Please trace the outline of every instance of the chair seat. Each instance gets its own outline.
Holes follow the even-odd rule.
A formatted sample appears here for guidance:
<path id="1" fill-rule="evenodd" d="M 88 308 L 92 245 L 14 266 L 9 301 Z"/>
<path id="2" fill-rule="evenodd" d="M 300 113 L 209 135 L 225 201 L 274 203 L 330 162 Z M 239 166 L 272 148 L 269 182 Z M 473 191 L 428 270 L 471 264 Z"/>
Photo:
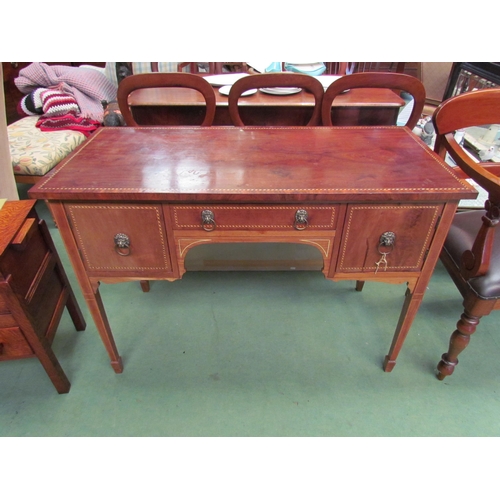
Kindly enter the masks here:
<path id="1" fill-rule="evenodd" d="M 479 229 L 482 224 L 481 217 L 487 213 L 483 210 L 475 210 L 455 214 L 454 220 L 444 245 L 444 249 L 449 256 L 459 268 L 462 255 L 466 250 L 471 249 Z M 489 269 L 485 275 L 480 277 L 470 279 L 468 282 L 469 287 L 479 298 L 486 299 L 496 299 L 500 298 L 500 232 L 496 230 L 492 255 Z"/>
<path id="2" fill-rule="evenodd" d="M 21 119 L 8 126 L 8 137 L 13 170 L 16 175 L 42 176 L 47 173 L 87 138 L 81 132 L 69 130 L 43 132 L 35 126 L 40 116 L 30 116 Z"/>

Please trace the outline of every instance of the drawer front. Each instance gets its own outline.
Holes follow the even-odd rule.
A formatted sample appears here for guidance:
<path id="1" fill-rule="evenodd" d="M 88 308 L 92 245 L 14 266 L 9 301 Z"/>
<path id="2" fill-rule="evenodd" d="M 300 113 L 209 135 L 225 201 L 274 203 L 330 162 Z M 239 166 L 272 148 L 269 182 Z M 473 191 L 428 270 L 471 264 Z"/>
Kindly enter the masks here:
<path id="1" fill-rule="evenodd" d="M 10 313 L 10 309 L 4 297 L 0 293 L 0 318 L 4 315 Z M 0 321 L 0 325 L 1 327 L 1 323 Z"/>
<path id="2" fill-rule="evenodd" d="M 46 264 L 41 266 L 39 276 L 37 276 L 36 284 L 33 288 L 32 293 L 24 303 L 26 310 L 31 315 L 32 326 L 39 335 L 46 335 L 48 329 L 51 322 L 59 300 L 63 291 L 64 285 L 58 273 L 55 268 L 55 259 L 49 259 Z"/>
<path id="3" fill-rule="evenodd" d="M 0 313 L 0 330 L 6 328 L 8 328 L 17 326 L 17 322 L 16 321 L 10 313 L 11 312 L 4 312 Z"/>
<path id="4" fill-rule="evenodd" d="M 413 271 L 418 272 L 421 268 L 432 239 L 438 218 L 442 211 L 442 205 L 394 205 L 353 205 L 348 207 L 337 268 L 337 272 L 375 272 L 377 268 L 376 264 L 382 257 L 382 253 L 387 253 L 386 257 L 387 265 L 382 262 L 377 272 L 390 272 Z M 383 234 L 391 231 L 395 235 L 394 244 L 389 246 L 380 245 L 380 239 Z"/>
<path id="5" fill-rule="evenodd" d="M 24 337 L 21 331 L 18 327 L 13 327 L 11 328 L 0 328 L 0 361 L 10 359 L 20 358 L 32 355 L 34 354 L 31 348 Z"/>
<path id="6" fill-rule="evenodd" d="M 122 275 L 138 273 L 152 273 L 171 272 L 171 265 L 161 205 L 125 204 L 67 204 L 66 209 L 81 256 L 89 274 L 106 274 L 118 273 Z M 119 244 L 115 239 L 118 234 L 124 235 L 127 243 Z"/>
<path id="7" fill-rule="evenodd" d="M 2 256 L 1 265 L 4 276 L 12 275 L 10 282 L 12 287 L 20 297 L 26 297 L 29 292 L 42 264 L 47 258 L 49 250 L 35 221 L 31 227 L 31 229 L 24 239 L 23 244 L 19 245 L 10 244 L 6 249 Z"/>
<path id="8" fill-rule="evenodd" d="M 0 328 L 15 326 L 16 323 L 11 314 L 21 309 L 26 312 L 35 331 L 40 335 L 45 335 L 52 320 L 61 296 L 64 290 L 64 284 L 60 275 L 56 268 L 56 260 L 52 254 L 48 253 L 38 269 L 36 274 L 32 280 L 29 288 L 21 297 L 16 292 L 16 284 L 12 278 L 8 284 L 4 284 L 4 289 L 7 293 L 8 287 L 12 292 L 0 295 Z"/>
<path id="9" fill-rule="evenodd" d="M 176 205 L 171 208 L 172 212 L 173 228 L 177 230 L 185 230 L 204 229 L 202 222 L 202 212 L 208 210 L 213 213 L 213 217 L 215 224 L 213 231 L 249 230 L 292 231 L 296 230 L 295 225 L 297 211 L 302 210 L 306 211 L 307 224 L 304 229 L 323 230 L 335 229 L 336 225 L 337 211 L 335 206 L 308 206 L 292 205 L 288 206 L 258 205 Z"/>

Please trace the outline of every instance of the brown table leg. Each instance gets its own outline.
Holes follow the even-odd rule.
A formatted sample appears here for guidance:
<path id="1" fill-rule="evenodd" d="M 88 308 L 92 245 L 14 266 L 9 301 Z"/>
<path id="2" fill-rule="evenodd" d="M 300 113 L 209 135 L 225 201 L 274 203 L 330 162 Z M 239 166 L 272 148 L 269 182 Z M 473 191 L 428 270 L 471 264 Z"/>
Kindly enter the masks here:
<path id="1" fill-rule="evenodd" d="M 400 351 L 421 303 L 440 254 L 442 246 L 456 211 L 457 203 L 446 203 L 441 215 L 440 222 L 436 229 L 432 243 L 418 279 L 413 285 L 409 283 L 406 293 L 405 300 L 389 352 L 384 361 L 383 365 L 384 371 L 391 372 L 396 363 L 396 359 Z"/>
<path id="2" fill-rule="evenodd" d="M 104 307 L 100 294 L 98 289 L 89 294 L 84 291 L 84 297 L 88 306 L 97 328 L 102 341 L 106 349 L 111 362 L 111 366 L 116 373 L 122 373 L 123 369 L 123 365 L 121 357 L 118 352 L 112 333 Z"/>
<path id="3" fill-rule="evenodd" d="M 85 300 L 88 306 L 102 341 L 106 349 L 111 362 L 111 366 L 116 373 L 121 373 L 123 370 L 122 360 L 118 352 L 98 288 L 98 283 L 93 284 L 88 278 L 75 241 L 62 203 L 56 202 L 51 202 L 51 211 L 55 219 L 57 224 L 70 259 Z"/>
<path id="4" fill-rule="evenodd" d="M 417 293 L 407 288 L 404 303 L 389 352 L 384 361 L 383 368 L 385 372 L 391 372 L 395 366 L 397 357 L 401 349 L 405 339 L 415 318 L 423 298 L 423 293 Z"/>

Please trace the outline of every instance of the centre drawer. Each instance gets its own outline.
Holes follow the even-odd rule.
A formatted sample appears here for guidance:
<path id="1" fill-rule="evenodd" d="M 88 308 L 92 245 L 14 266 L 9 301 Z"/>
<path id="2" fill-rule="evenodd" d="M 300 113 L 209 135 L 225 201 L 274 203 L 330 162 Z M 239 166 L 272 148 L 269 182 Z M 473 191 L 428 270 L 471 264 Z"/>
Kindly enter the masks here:
<path id="1" fill-rule="evenodd" d="M 299 229 L 316 230 L 326 230 L 335 229 L 337 222 L 337 213 L 336 206 L 308 205 L 218 205 L 175 205 L 171 207 L 174 230 L 187 230 L 200 229 L 220 231 L 249 230 L 291 231 Z M 214 223 L 210 226 L 210 217 Z"/>

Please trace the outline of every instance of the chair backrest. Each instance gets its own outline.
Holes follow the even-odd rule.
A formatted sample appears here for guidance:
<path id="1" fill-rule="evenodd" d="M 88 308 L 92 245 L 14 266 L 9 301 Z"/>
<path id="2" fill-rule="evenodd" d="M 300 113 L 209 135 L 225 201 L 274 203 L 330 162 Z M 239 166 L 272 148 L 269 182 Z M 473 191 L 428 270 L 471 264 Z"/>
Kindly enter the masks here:
<path id="1" fill-rule="evenodd" d="M 313 112 L 307 126 L 319 125 L 320 121 L 321 105 L 324 92 L 323 86 L 317 79 L 309 75 L 294 73 L 272 73 L 249 75 L 238 80 L 233 84 L 229 93 L 228 103 L 229 113 L 232 121 L 235 126 L 245 126 L 240 116 L 238 105 L 238 101 L 242 93 L 248 90 L 253 89 L 276 87 L 289 88 L 301 88 L 313 94 L 315 100 L 315 104 Z"/>
<path id="2" fill-rule="evenodd" d="M 408 93 L 414 98 L 412 111 L 405 126 L 411 129 L 415 127 L 421 116 L 425 101 L 425 89 L 422 83 L 416 78 L 405 74 L 385 72 L 368 72 L 346 75 L 334 81 L 325 92 L 322 105 L 322 123 L 326 126 L 332 126 L 331 111 L 333 100 L 344 91 L 356 88 L 383 88 L 403 91 Z"/>
<path id="3" fill-rule="evenodd" d="M 500 169 L 497 163 L 482 163 L 474 161 L 463 149 L 455 139 L 455 131 L 469 127 L 496 124 L 500 121 L 500 89 L 487 89 L 469 92 L 453 97 L 443 102 L 435 111 L 432 118 L 436 133 L 435 152 L 445 159 L 447 152 L 462 171 L 488 192 L 488 200 L 485 205 L 486 212 L 482 219 L 482 226 L 475 228 L 473 234 L 477 232 L 472 248 L 464 253 L 462 257 L 461 273 L 465 279 L 484 275 L 489 267 L 493 252 L 493 248 L 495 229 L 500 222 Z"/>
<path id="4" fill-rule="evenodd" d="M 500 180 L 496 174 L 500 168 L 493 163 L 478 163 L 473 161 L 456 141 L 454 137 L 455 131 L 469 127 L 496 124 L 500 123 L 500 88 L 473 91 L 458 95 L 445 101 L 435 110 L 432 119 L 436 134 L 435 151 L 444 158 L 448 152 L 459 168 L 486 190 L 495 203 L 500 203 Z"/>
<path id="5" fill-rule="evenodd" d="M 214 119 L 216 107 L 216 99 L 214 91 L 210 84 L 200 76 L 187 73 L 145 73 L 143 74 L 131 75 L 122 80 L 118 86 L 117 97 L 119 107 L 126 124 L 130 126 L 139 126 L 136 122 L 132 114 L 128 101 L 129 96 L 134 90 L 149 88 L 174 87 L 181 87 L 194 89 L 200 92 L 204 97 L 206 104 L 206 114 L 201 126 L 208 126 L 212 125 Z"/>

